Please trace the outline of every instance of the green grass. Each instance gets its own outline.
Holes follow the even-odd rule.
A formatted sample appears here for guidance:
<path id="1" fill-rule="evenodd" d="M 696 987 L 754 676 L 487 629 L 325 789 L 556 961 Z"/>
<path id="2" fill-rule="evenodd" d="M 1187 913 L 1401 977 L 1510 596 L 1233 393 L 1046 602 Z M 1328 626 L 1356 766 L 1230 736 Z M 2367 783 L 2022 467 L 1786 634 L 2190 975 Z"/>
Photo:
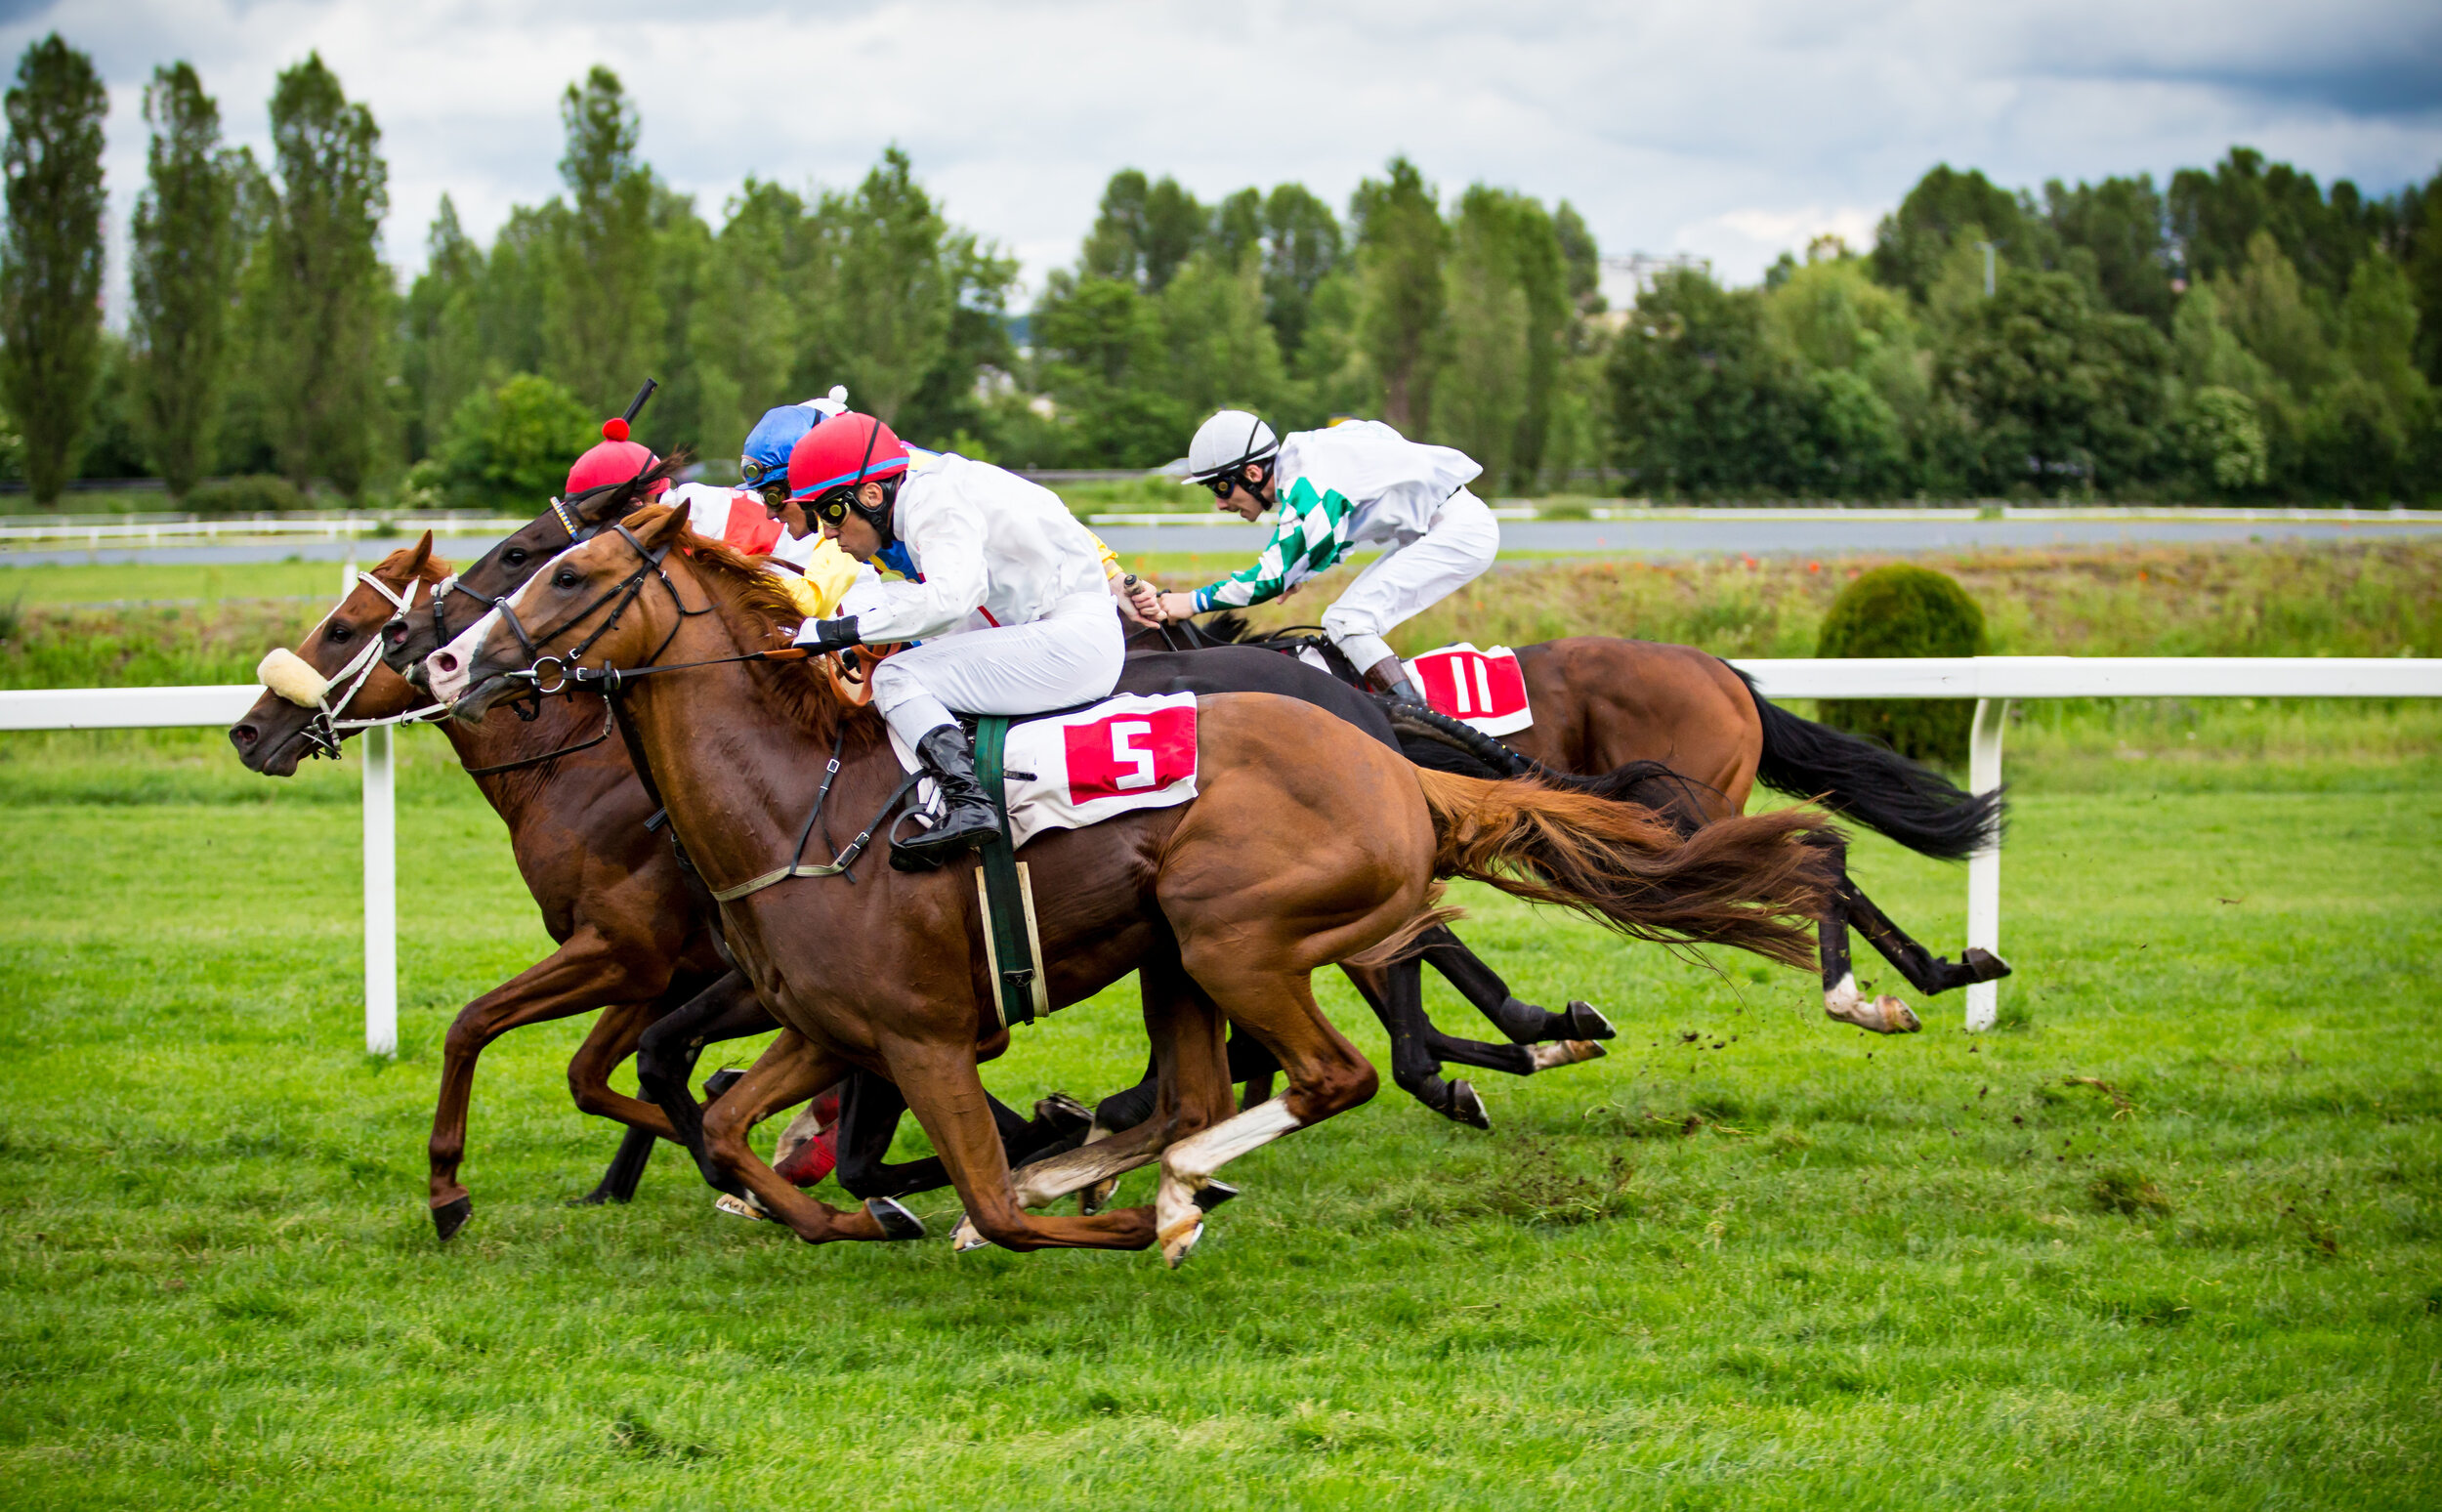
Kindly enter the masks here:
<path id="1" fill-rule="evenodd" d="M 2442 1089 L 2430 1051 L 2442 1003 L 2442 846 L 2427 745 L 2409 737 L 2368 763 L 2120 756 L 2028 739 L 2008 861 L 2004 1029 L 1960 1035 L 1956 998 L 1921 1004 L 1929 1031 L 1895 1042 L 1827 1025 L 1803 977 L 1732 958 L 1721 977 L 1468 889 L 1464 934 L 1532 995 L 1591 995 L 1622 1025 L 1611 1059 L 1524 1081 L 1482 1077 L 1498 1127 L 1487 1136 L 1440 1121 L 1397 1094 L 1233 1165 L 1243 1192 L 1178 1274 L 1146 1255 L 949 1253 L 946 1242 L 807 1249 L 777 1229 L 721 1219 L 666 1150 L 629 1209 L 570 1209 L 616 1141 L 568 1109 L 562 1071 L 580 1026 L 523 1030 L 486 1056 L 470 1139 L 474 1224 L 443 1250 L 423 1216 L 423 1147 L 441 1032 L 457 1006 L 545 947 L 494 819 L 416 731 L 402 786 L 402 1057 L 375 1064 L 360 1052 L 355 773 L 323 766 L 287 787 L 245 777 L 198 735 L 10 737 L 0 750 L 0 1466 L 11 1506 L 2431 1506 L 2442 1493 Z M 987 1076 L 1005 1097 L 1116 1087 L 1142 1065 L 1142 1032 L 1124 989 L 1029 1030 Z M 1868 842 L 1858 867 L 1875 898 L 1944 949 L 1960 932 L 1959 874 Z M 1336 982 L 1326 1004 L 1378 1061 L 1381 1036 Z M 141 802 L 97 802 L 140 766 L 159 775 Z M 944 1234 L 950 1201 L 914 1204 Z"/>

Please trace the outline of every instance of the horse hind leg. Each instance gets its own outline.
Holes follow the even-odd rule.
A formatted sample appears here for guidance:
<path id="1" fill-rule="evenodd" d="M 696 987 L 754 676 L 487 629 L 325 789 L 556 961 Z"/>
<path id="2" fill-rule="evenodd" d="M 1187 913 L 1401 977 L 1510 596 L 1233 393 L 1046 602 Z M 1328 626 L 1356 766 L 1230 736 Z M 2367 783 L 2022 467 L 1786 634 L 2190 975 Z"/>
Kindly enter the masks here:
<path id="1" fill-rule="evenodd" d="M 1418 937 L 1423 959 L 1430 964 L 1515 1045 L 1609 1039 L 1616 1036 L 1616 1029 L 1606 1016 L 1586 1001 L 1572 999 L 1564 1011 L 1554 1012 L 1517 998 L 1503 979 L 1445 926 L 1436 926 Z M 1536 1069 L 1596 1057 L 1589 1055 L 1573 1055 L 1567 1060 L 1540 1061 Z"/>
<path id="2" fill-rule="evenodd" d="M 1958 963 L 1933 954 L 1897 926 L 1850 880 L 1841 891 L 1848 917 L 1875 947 L 1918 990 L 1931 996 L 1972 984 L 1999 980 L 2012 973 L 2008 962 L 1979 947 L 1967 947 Z"/>
<path id="3" fill-rule="evenodd" d="M 1382 967 L 1342 963 L 1342 969 L 1375 1014 L 1391 1040 L 1393 1082 L 1433 1112 L 1468 1126 L 1490 1130 L 1490 1115 L 1479 1094 L 1466 1079 L 1446 1080 L 1441 1074 L 1443 1059 L 1461 1059 L 1464 1063 L 1520 1075 L 1533 1073 L 1532 1053 L 1521 1046 L 1496 1046 L 1453 1039 L 1436 1031 L 1422 1009 L 1421 962 L 1410 957 Z"/>
<path id="4" fill-rule="evenodd" d="M 1895 996 L 1879 995 L 1868 1001 L 1859 987 L 1851 960 L 1848 930 L 1847 896 L 1848 888 L 1829 900 L 1818 921 L 1819 951 L 1826 1014 L 1832 1019 L 1876 1033 L 1916 1032 L 1921 1024 L 1905 1002 Z"/>

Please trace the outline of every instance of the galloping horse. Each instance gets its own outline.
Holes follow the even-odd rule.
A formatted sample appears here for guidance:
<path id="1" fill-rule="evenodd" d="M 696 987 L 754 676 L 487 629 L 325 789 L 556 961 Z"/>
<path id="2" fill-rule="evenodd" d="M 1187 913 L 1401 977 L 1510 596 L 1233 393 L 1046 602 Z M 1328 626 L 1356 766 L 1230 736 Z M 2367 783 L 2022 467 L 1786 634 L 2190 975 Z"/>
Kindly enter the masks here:
<path id="1" fill-rule="evenodd" d="M 1831 885 L 1823 819 L 1804 810 L 1717 820 L 1689 837 L 1636 807 L 1525 781 L 1490 781 L 1419 770 L 1335 715 L 1268 693 L 1199 699 L 1199 795 L 1191 802 L 1039 836 L 1029 843 L 1049 1001 L 1065 1007 L 1136 969 L 1160 1079 L 1157 1113 L 1136 1129 L 1033 1166 L 1023 1193 L 1013 1182 L 976 1072 L 977 1045 L 1000 1036 L 969 860 L 928 874 L 870 867 L 855 885 L 814 876 L 739 892 L 819 824 L 818 786 L 843 814 L 887 816 L 909 788 L 870 710 L 851 704 L 786 642 L 799 612 L 750 561 L 687 531 L 685 512 L 659 505 L 563 554 L 436 657 L 432 683 L 468 718 L 523 692 L 576 682 L 608 693 L 679 839 L 723 902 L 724 937 L 786 1030 L 705 1114 L 709 1155 L 807 1241 L 889 1238 L 875 1212 L 843 1213 L 802 1194 L 757 1157 L 743 1135 L 759 1117 L 866 1068 L 896 1083 L 933 1142 L 981 1236 L 1012 1248 L 1161 1246 L 1174 1265 L 1201 1234 L 1201 1213 L 1231 1191 L 1211 1178 L 1228 1159 L 1368 1100 L 1373 1071 L 1314 1004 L 1313 970 L 1394 945 L 1428 920 L 1436 877 L 1466 876 L 1538 902 L 1563 903 L 1636 937 L 1728 944 L 1803 964 L 1811 942 L 1786 919 L 1817 913 Z M 1025 1207 L 1159 1157 L 1164 1171 L 1155 1206 L 1078 1217 L 1028 1215 Z M 1238 1113 L 1221 1043 L 1224 1022 L 1259 1039 L 1287 1074 L 1286 1093 Z"/>
<path id="2" fill-rule="evenodd" d="M 1659 762 L 1690 780 L 1678 788 L 1705 820 L 1743 813 L 1757 781 L 1786 795 L 1815 801 L 1931 859 L 1960 860 L 1998 836 L 2003 814 L 2002 792 L 1968 795 L 1938 774 L 1867 739 L 1793 715 L 1763 698 L 1748 679 L 1720 659 L 1687 647 L 1604 637 L 1574 637 L 1516 649 L 1535 723 L 1494 743 L 1484 736 L 1469 745 L 1502 772 L 1498 743 L 1555 772 L 1591 777 L 1641 762 Z M 1878 1033 L 1916 1032 L 1921 1026 L 1906 1002 L 1891 994 L 1864 997 L 1852 969 L 1847 929 L 1854 923 L 1916 989 L 1929 995 L 2009 975 L 2008 963 L 1975 946 L 1956 962 L 1934 955 L 1892 922 L 1848 876 L 1843 855 L 1839 882 L 1818 918 L 1822 979 L 1828 1016 Z M 1301 637 L 1302 626 L 1255 637 L 1236 615 L 1223 615 L 1198 639 L 1297 651 L 1311 645 L 1343 680 L 1355 682 L 1356 672 L 1327 641 Z"/>
<path id="3" fill-rule="evenodd" d="M 489 1042 L 516 1028 L 604 1009 L 568 1069 L 571 1094 L 579 1110 L 622 1122 L 632 1133 L 586 1202 L 630 1200 L 658 1136 L 685 1144 L 660 1106 L 613 1092 L 608 1077 L 656 1021 L 688 1007 L 693 1031 L 668 1050 L 681 1090 L 702 1043 L 776 1029 L 744 979 L 723 961 L 710 898 L 688 879 L 669 842 L 649 823 L 656 808 L 601 714 L 573 700 L 556 698 L 499 710 L 479 724 L 445 721 L 442 732 L 508 829 L 517 861 L 557 947 L 550 955 L 464 1006 L 447 1030 L 429 1158 L 429 1206 L 441 1239 L 452 1239 L 472 1215 L 472 1197 L 459 1179 L 477 1061 Z M 323 689 L 268 691 L 228 734 L 245 766 L 268 777 L 288 777 L 310 755 L 331 753 L 358 725 L 392 721 L 432 704 L 429 694 L 364 655 L 392 615 L 422 601 L 448 571 L 427 533 L 414 547 L 397 551 L 365 574 L 293 652 Z M 935 1184 L 926 1165 L 880 1167 L 882 1141 L 863 1140 L 841 1166 L 841 1181 L 862 1196 L 890 1196 Z M 1040 1117 L 1032 1126 L 1006 1109 L 997 1111 L 1014 1149 L 1032 1154 L 1070 1132 L 1070 1119 Z"/>

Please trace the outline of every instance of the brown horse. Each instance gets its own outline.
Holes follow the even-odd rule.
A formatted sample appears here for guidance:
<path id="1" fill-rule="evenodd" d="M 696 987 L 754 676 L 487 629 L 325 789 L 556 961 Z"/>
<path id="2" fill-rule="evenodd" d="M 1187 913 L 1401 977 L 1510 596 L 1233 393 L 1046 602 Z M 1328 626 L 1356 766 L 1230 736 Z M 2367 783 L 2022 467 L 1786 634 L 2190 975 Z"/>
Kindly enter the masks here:
<path id="1" fill-rule="evenodd" d="M 509 831 L 517 862 L 557 946 L 548 956 L 464 1006 L 444 1036 L 440 1093 L 429 1147 L 429 1203 L 441 1239 L 452 1238 L 472 1213 L 471 1196 L 459 1180 L 476 1062 L 489 1042 L 516 1028 L 604 1009 L 568 1068 L 569 1088 L 578 1109 L 664 1138 L 675 1135 L 659 1107 L 613 1091 L 608 1077 L 651 1024 L 728 975 L 708 914 L 689 904 L 687 884 L 667 841 L 646 827 L 653 812 L 620 742 L 609 738 L 601 712 L 564 700 L 546 700 L 538 708 L 501 709 L 481 723 L 445 722 L 443 733 Z M 391 592 L 360 581 L 300 646 L 297 653 L 323 677 L 345 669 L 396 612 L 393 598 L 418 603 L 447 573 L 427 533 L 414 547 L 393 553 L 369 573 Z M 316 710 L 268 691 L 228 733 L 243 763 L 254 772 L 281 777 L 343 736 Z M 350 720 L 387 720 L 431 702 L 429 696 L 377 663 L 343 706 Z M 627 1199 L 643 1163 L 633 1147 L 597 1189 L 593 1198 Z"/>
<path id="2" fill-rule="evenodd" d="M 1605 637 L 1574 637 L 1516 649 L 1535 723 L 1495 743 L 1477 737 L 1500 772 L 1499 744 L 1556 772 L 1582 777 L 1608 773 L 1637 762 L 1661 762 L 1688 779 L 1681 800 L 1706 820 L 1743 813 L 1756 784 L 1815 802 L 1930 858 L 1958 861 L 1998 836 L 2003 814 L 2002 793 L 1968 795 L 1935 773 L 1864 738 L 1792 715 L 1771 703 L 1735 667 L 1692 648 Z M 1843 855 L 1839 881 L 1818 918 L 1821 977 L 1828 1016 L 1878 1033 L 1915 1032 L 1921 1025 L 1907 1003 L 1895 995 L 1864 996 L 1852 968 L 1847 933 L 1853 923 L 1916 989 L 1928 995 L 2009 975 L 2008 963 L 1979 948 L 1968 948 L 1958 963 L 1934 955 L 1892 922 L 1848 876 Z M 1286 630 L 1247 639 L 1243 622 L 1227 615 L 1198 633 L 1200 638 L 1294 650 L 1311 643 L 1346 681 L 1357 675 L 1328 644 Z"/>
<path id="3" fill-rule="evenodd" d="M 1730 944 L 1797 964 L 1812 950 L 1787 917 L 1812 915 L 1829 886 L 1819 817 L 1800 811 L 1716 821 L 1687 838 L 1646 811 L 1581 794 L 1420 771 L 1339 718 L 1274 694 L 1229 693 L 1199 700 L 1199 796 L 1191 803 L 1037 837 L 1029 846 L 1050 1002 L 1066 1006 L 1137 969 L 1161 1084 L 1157 1115 L 1136 1129 L 1036 1166 L 1026 1191 L 1044 1199 L 1158 1157 L 1165 1168 L 1157 1206 L 1071 1218 L 1028 1215 L 985 1108 L 975 1047 L 997 1036 L 970 861 L 914 875 L 872 865 L 855 885 L 810 876 L 744 889 L 790 852 L 826 778 L 836 814 L 887 816 L 907 788 L 875 715 L 843 699 L 831 679 L 782 657 L 798 612 L 751 562 L 687 531 L 684 512 L 660 505 L 564 554 L 437 657 L 436 688 L 469 687 L 454 709 L 473 718 L 505 697 L 574 682 L 610 693 L 673 827 L 722 903 L 726 939 L 786 1029 L 735 1088 L 706 1111 L 711 1156 L 808 1241 L 886 1237 L 871 1213 L 843 1213 L 801 1194 L 757 1157 L 742 1136 L 756 1119 L 864 1067 L 895 1082 L 932 1140 L 981 1235 L 1009 1247 L 1143 1247 L 1158 1240 L 1174 1264 L 1196 1240 L 1201 1211 L 1229 1192 L 1211 1178 L 1226 1160 L 1368 1100 L 1373 1070 L 1315 1007 L 1310 973 L 1375 948 L 1427 919 L 1436 876 L 1470 876 L 1531 900 L 1568 904 L 1634 937 Z M 1286 1093 L 1237 1113 L 1221 1044 L 1224 1021 L 1258 1039 L 1286 1071 Z"/>

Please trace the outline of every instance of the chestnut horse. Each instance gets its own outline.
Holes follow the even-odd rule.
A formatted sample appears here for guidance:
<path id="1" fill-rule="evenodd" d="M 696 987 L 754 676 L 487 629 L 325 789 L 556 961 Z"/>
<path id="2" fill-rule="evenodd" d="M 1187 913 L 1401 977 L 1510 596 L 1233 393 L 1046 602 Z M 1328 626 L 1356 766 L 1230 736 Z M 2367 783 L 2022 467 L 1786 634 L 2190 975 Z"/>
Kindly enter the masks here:
<path id="1" fill-rule="evenodd" d="M 432 659 L 431 684 L 470 719 L 517 693 L 579 684 L 608 693 L 678 837 L 722 903 L 725 939 L 785 1029 L 738 1084 L 705 1111 L 709 1155 L 807 1241 L 888 1238 L 875 1213 L 844 1213 L 802 1194 L 758 1158 L 743 1137 L 757 1119 L 865 1068 L 895 1083 L 934 1144 L 982 1238 L 1012 1247 L 1161 1248 L 1174 1265 L 1201 1234 L 1201 1212 L 1231 1192 L 1212 1177 L 1229 1160 L 1368 1099 L 1374 1071 L 1315 1006 L 1309 976 L 1424 926 L 1438 877 L 1466 876 L 1538 902 L 1564 903 L 1636 938 L 1725 944 L 1803 964 L 1812 944 L 1788 918 L 1814 914 L 1831 884 L 1821 817 L 1802 810 L 1719 820 L 1687 837 L 1643 809 L 1528 781 L 1491 781 L 1419 770 L 1335 715 L 1274 694 L 1227 693 L 1199 699 L 1199 796 L 1190 803 L 1039 836 L 1028 844 L 1049 999 L 1065 1007 L 1138 970 L 1160 1081 L 1156 1114 L 1134 1130 L 1034 1165 L 1022 1192 L 986 1111 L 975 1047 L 999 1035 L 970 860 L 925 874 L 873 866 L 854 886 L 818 874 L 750 885 L 818 824 L 817 790 L 852 822 L 891 813 L 909 787 L 870 709 L 851 703 L 786 641 L 799 613 L 763 570 L 726 547 L 687 531 L 685 511 L 658 505 L 566 552 Z M 1155 1205 L 1089 1216 L 1030 1216 L 1025 1207 L 1158 1157 L 1164 1170 Z M 1221 1042 L 1224 1022 L 1260 1040 L 1286 1073 L 1286 1093 L 1238 1113 Z"/>
<path id="2" fill-rule="evenodd" d="M 1604 774 L 1639 761 L 1661 763 L 1691 780 L 1679 788 L 1702 821 L 1743 813 L 1757 783 L 1825 807 L 1930 858 L 1958 861 L 1998 837 L 2004 813 L 2000 791 L 1971 796 L 1936 773 L 1865 738 L 1790 714 L 1763 697 L 1745 675 L 1717 657 L 1681 646 L 1589 635 L 1516 648 L 1535 723 L 1496 741 L 1481 736 L 1464 743 L 1495 773 L 1520 770 L 1501 755 L 1502 746 L 1551 771 L 1578 776 Z M 1930 995 L 2010 974 L 2006 961 L 1971 946 L 1958 963 L 1934 955 L 1892 922 L 1848 876 L 1843 854 L 1839 881 L 1818 920 L 1822 987 L 1828 1016 L 1878 1033 L 1915 1032 L 1920 1022 L 1899 996 L 1862 994 L 1851 962 L 1848 928 L 1854 924 L 1917 991 Z M 1199 643 L 1265 645 L 1292 652 L 1311 648 L 1345 681 L 1358 682 L 1356 671 L 1326 640 L 1299 634 L 1309 626 L 1252 636 L 1238 616 L 1226 614 L 1193 635 Z M 1403 744 L 1425 733 L 1410 722 L 1402 727 Z"/>
<path id="3" fill-rule="evenodd" d="M 576 1107 L 627 1125 L 631 1132 L 586 1203 L 631 1199 L 658 1136 L 684 1144 L 661 1106 L 613 1092 L 607 1078 L 651 1029 L 684 1013 L 688 1032 L 664 1043 L 662 1074 L 681 1094 L 702 1045 L 779 1029 L 720 951 L 717 911 L 652 820 L 657 807 L 602 717 L 572 700 L 536 700 L 477 723 L 443 722 L 443 734 L 508 829 L 517 862 L 558 947 L 545 959 L 465 1005 L 444 1036 L 440 1093 L 429 1150 L 431 1213 L 441 1239 L 452 1239 L 472 1215 L 471 1196 L 459 1181 L 476 1063 L 489 1042 L 515 1028 L 605 1009 L 568 1069 Z M 429 694 L 364 655 L 388 619 L 426 599 L 449 571 L 427 534 L 413 547 L 395 552 L 366 573 L 292 653 L 328 692 L 307 704 L 269 690 L 228 734 L 245 766 L 265 776 L 290 777 L 305 757 L 330 753 L 358 727 L 435 708 Z M 839 1180 L 860 1197 L 892 1197 L 941 1184 L 932 1162 L 884 1163 L 891 1118 L 871 1138 L 856 1126 L 844 1129 Z M 1084 1113 L 1069 1116 L 1054 1099 L 1032 1123 L 996 1103 L 993 1111 L 1014 1152 L 1033 1153 L 1083 1127 Z M 783 1155 L 803 1130 L 782 1135 Z"/>

